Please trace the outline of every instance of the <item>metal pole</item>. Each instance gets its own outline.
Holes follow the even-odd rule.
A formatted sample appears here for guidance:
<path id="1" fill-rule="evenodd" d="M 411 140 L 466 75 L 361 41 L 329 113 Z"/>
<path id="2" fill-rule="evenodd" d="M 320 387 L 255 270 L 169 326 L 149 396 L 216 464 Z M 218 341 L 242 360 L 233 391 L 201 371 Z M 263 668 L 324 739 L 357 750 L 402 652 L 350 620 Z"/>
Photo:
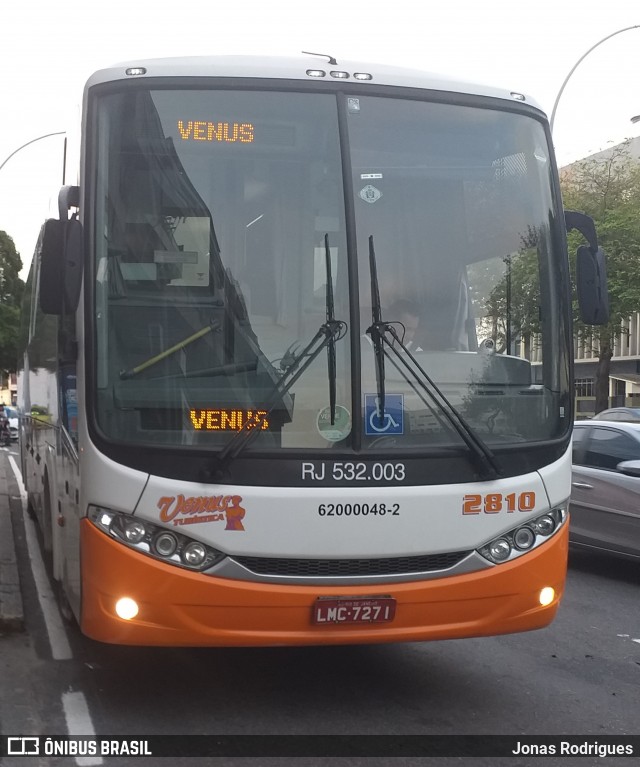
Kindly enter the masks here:
<path id="1" fill-rule="evenodd" d="M 57 135 L 62 135 L 66 133 L 64 130 L 59 132 L 55 132 L 42 135 L 27 142 L 15 150 L 4 160 L 0 166 L 0 171 L 8 161 L 16 154 L 24 148 L 31 144 L 46 138 Z"/>
<path id="2" fill-rule="evenodd" d="M 554 123 L 555 115 L 560 98 L 570 78 L 579 65 L 594 49 L 612 37 L 627 31 L 638 28 L 640 27 L 640 25 L 634 25 L 616 31 L 603 38 L 596 43 L 583 54 L 574 65 L 564 80 L 555 100 L 552 111 L 550 121 L 550 126 L 552 133 Z"/>

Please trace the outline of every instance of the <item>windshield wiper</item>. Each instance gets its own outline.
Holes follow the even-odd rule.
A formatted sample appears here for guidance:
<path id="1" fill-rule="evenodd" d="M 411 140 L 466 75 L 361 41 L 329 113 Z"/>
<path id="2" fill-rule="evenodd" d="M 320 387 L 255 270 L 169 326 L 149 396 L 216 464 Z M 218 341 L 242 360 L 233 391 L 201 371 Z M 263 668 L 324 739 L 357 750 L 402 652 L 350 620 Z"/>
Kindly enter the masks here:
<path id="1" fill-rule="evenodd" d="M 327 234 L 325 237 L 325 252 L 327 284 L 325 293 L 326 321 L 319 328 L 312 340 L 298 353 L 289 354 L 288 364 L 267 398 L 264 406 L 253 421 L 245 421 L 242 427 L 215 457 L 216 468 L 220 471 L 241 453 L 259 434 L 261 425 L 276 407 L 283 396 L 288 393 L 296 382 L 326 346 L 328 355 L 329 404 L 331 416 L 331 423 L 335 424 L 336 371 L 335 343 L 346 335 L 348 327 L 344 321 L 335 319 L 329 243 Z"/>
<path id="2" fill-rule="evenodd" d="M 377 397 L 376 404 L 376 412 L 379 424 L 383 425 L 385 417 L 385 374 L 383 333 L 380 329 L 384 326 L 381 316 L 381 307 L 373 235 L 370 235 L 368 240 L 369 246 L 369 259 L 371 283 L 372 324 L 366 331 L 371 337 L 375 355 L 375 368 Z"/>
<path id="3" fill-rule="evenodd" d="M 335 423 L 336 401 L 336 353 L 335 349 L 336 339 L 336 334 L 332 333 L 328 336 L 327 345 L 327 357 L 329 389 L 330 421 L 332 427 Z M 329 241 L 328 233 L 324 236 L 325 250 L 326 276 L 326 326 L 331 327 L 335 324 L 333 285 Z"/>
<path id="4" fill-rule="evenodd" d="M 503 474 L 492 451 L 468 423 L 456 407 L 452 404 L 422 367 L 400 337 L 395 327 L 398 322 L 382 320 L 381 313 L 375 256 L 373 248 L 373 236 L 369 241 L 373 324 L 367 331 L 371 335 L 376 355 L 377 394 L 379 402 L 378 416 L 384 418 L 384 355 L 388 357 L 392 363 L 408 382 L 430 410 L 432 406 L 411 382 L 413 380 L 442 413 L 464 442 L 475 459 L 485 477 L 492 480 Z"/>

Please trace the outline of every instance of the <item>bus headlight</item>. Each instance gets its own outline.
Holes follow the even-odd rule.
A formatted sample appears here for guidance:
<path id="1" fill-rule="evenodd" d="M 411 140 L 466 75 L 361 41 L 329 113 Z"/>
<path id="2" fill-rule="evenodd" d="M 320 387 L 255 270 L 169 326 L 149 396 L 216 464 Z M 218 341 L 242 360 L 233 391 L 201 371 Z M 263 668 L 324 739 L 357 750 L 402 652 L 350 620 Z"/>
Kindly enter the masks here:
<path id="1" fill-rule="evenodd" d="M 527 526 L 522 527 L 517 529 L 513 536 L 514 546 L 520 551 L 524 551 L 532 548 L 536 540 L 536 536 L 531 528 Z"/>
<path id="2" fill-rule="evenodd" d="M 543 536 L 547 536 L 551 534 L 554 530 L 556 526 L 556 522 L 550 514 L 546 514 L 534 520 L 536 533 Z"/>
<path id="3" fill-rule="evenodd" d="M 182 558 L 185 563 L 192 567 L 199 567 L 206 558 L 206 549 L 203 544 L 196 542 L 191 542 L 182 550 Z"/>
<path id="4" fill-rule="evenodd" d="M 127 520 L 123 526 L 123 532 L 128 542 L 134 544 L 139 542 L 143 539 L 146 532 L 144 524 L 137 520 Z"/>
<path id="5" fill-rule="evenodd" d="M 552 510 L 520 525 L 494 539 L 478 549 L 480 554 L 494 564 L 499 564 L 513 559 L 535 548 L 560 529 L 567 517 L 566 507 L 562 506 Z"/>
<path id="6" fill-rule="evenodd" d="M 177 551 L 178 543 L 176 536 L 171 533 L 161 532 L 153 538 L 153 549 L 161 558 L 170 558 Z"/>
<path id="7" fill-rule="evenodd" d="M 90 507 L 88 517 L 95 526 L 107 535 L 140 553 L 166 563 L 192 570 L 201 571 L 208 569 L 226 557 L 223 553 L 183 534 L 172 531 L 144 520 L 134 518 L 130 515 L 99 507 Z"/>
<path id="8" fill-rule="evenodd" d="M 508 539 L 504 538 L 499 538 L 491 543 L 487 548 L 492 559 L 497 562 L 506 561 L 510 556 L 512 548 Z"/>

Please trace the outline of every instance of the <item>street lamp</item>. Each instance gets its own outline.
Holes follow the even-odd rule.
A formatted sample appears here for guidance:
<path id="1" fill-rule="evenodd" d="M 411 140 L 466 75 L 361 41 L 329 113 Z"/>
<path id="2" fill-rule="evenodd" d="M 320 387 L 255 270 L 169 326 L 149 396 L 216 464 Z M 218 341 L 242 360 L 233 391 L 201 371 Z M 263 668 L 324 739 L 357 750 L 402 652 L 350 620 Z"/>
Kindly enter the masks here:
<path id="1" fill-rule="evenodd" d="M 640 27 L 640 25 L 634 25 L 616 31 L 608 35 L 597 42 L 582 55 L 574 65 L 566 77 L 558 93 L 555 101 L 553 107 L 550 120 L 550 126 L 552 133 L 554 123 L 555 115 L 560 98 L 570 78 L 581 62 L 597 47 L 612 37 L 627 31 L 638 28 Z"/>
<path id="2" fill-rule="evenodd" d="M 0 165 L 0 171 L 8 161 L 16 154 L 23 149 L 31 144 L 41 140 L 52 136 L 61 135 L 65 134 L 65 130 L 60 132 L 56 132 L 45 134 L 41 136 L 35 138 L 27 142 L 16 149 L 10 154 L 6 158 Z"/>
<path id="3" fill-rule="evenodd" d="M 636 124 L 634 123 L 640 122 L 640 115 L 637 115 L 630 118 L 631 119 L 631 123 Z"/>

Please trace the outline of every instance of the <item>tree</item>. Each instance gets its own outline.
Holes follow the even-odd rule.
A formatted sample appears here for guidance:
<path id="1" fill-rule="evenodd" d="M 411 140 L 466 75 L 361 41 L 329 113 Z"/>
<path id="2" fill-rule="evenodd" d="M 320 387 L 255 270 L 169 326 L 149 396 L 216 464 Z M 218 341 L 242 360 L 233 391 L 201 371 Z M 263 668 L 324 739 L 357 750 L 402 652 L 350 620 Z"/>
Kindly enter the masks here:
<path id="1" fill-rule="evenodd" d="M 495 340 L 497 353 L 512 353 L 512 343 L 517 339 L 522 339 L 527 347 L 533 335 L 540 332 L 540 307 L 539 262 L 537 252 L 539 233 L 529 225 L 526 235 L 521 238 L 521 246 L 517 253 L 504 257 L 504 276 L 491 291 L 485 306 L 486 315 L 492 322 L 490 337 Z"/>
<path id="2" fill-rule="evenodd" d="M 606 255 L 610 309 L 610 322 L 605 326 L 593 328 L 584 325 L 575 311 L 574 328 L 576 333 L 591 344 L 598 357 L 595 384 L 595 413 L 608 407 L 610 365 L 615 338 L 625 331 L 625 323 L 629 317 L 640 310 L 640 164 L 630 156 L 628 140 L 606 152 L 573 164 L 562 173 L 561 182 L 565 208 L 583 211 L 594 218 L 600 243 Z M 572 233 L 569 239 L 569 253 L 573 256 L 580 241 L 580 236 Z"/>
<path id="3" fill-rule="evenodd" d="M 11 237 L 5 232 L 0 230 L 0 370 L 8 372 L 15 371 L 17 358 L 17 346 L 20 317 L 20 310 L 24 289 L 24 283 L 18 275 L 22 267 L 22 262 Z"/>

